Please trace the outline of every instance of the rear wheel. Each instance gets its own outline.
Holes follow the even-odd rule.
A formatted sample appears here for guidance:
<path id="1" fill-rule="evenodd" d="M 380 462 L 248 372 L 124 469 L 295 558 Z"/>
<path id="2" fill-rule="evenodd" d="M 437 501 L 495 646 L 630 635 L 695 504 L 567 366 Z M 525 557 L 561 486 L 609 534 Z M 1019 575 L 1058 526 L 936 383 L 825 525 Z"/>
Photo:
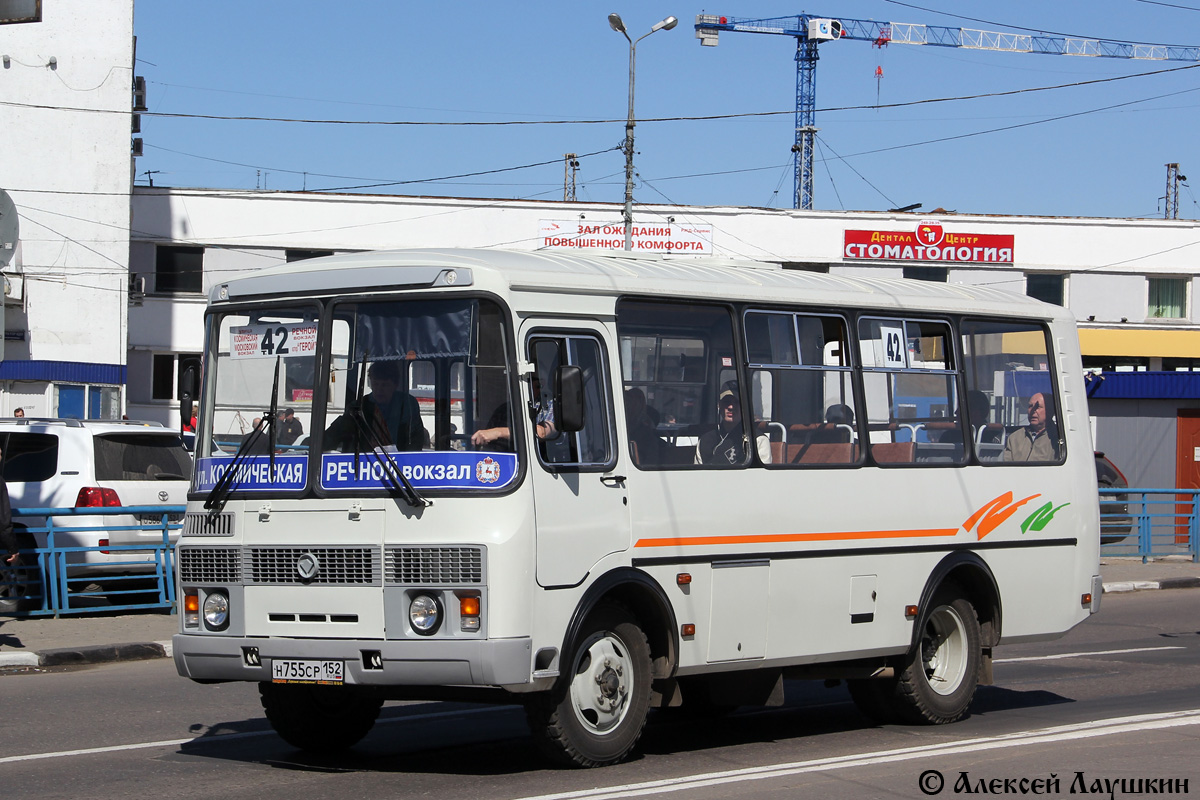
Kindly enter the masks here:
<path id="1" fill-rule="evenodd" d="M 261 702 L 267 718 L 275 730 L 286 742 L 302 750 L 329 752 L 347 749 L 362 739 L 373 728 L 383 701 L 353 687 L 317 686 L 277 684 L 263 682 L 259 684 Z"/>
<path id="2" fill-rule="evenodd" d="M 889 722 L 897 721 L 920 724 L 943 724 L 958 720 L 966 714 L 977 687 L 982 659 L 980 626 L 974 607 L 954 586 L 946 586 L 936 594 L 915 646 L 906 656 L 893 678 L 880 680 L 859 680 L 849 682 L 851 697 L 862 712 L 876 721 Z"/>
<path id="3" fill-rule="evenodd" d="M 597 608 L 590 616 L 571 655 L 569 671 L 550 694 L 528 699 L 526 706 L 528 721 L 540 749 L 551 758 L 567 765 L 589 767 L 611 764 L 626 758 L 640 736 L 646 720 L 650 702 L 651 658 L 646 636 L 627 610 L 618 605 L 605 605 Z"/>

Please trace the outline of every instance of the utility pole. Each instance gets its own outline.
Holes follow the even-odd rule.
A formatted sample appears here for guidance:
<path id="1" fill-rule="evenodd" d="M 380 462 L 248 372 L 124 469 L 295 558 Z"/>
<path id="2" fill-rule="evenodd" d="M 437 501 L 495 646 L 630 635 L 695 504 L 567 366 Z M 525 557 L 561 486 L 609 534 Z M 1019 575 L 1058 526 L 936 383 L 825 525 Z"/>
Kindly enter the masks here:
<path id="1" fill-rule="evenodd" d="M 1178 184 L 1187 181 L 1186 176 L 1179 173 L 1179 163 L 1167 163 L 1167 175 L 1165 203 L 1165 219 L 1178 219 L 1179 204 L 1178 195 Z"/>
<path id="2" fill-rule="evenodd" d="M 564 202 L 576 202 L 576 175 L 579 168 L 579 162 L 575 153 L 569 153 L 564 155 L 565 162 L 564 169 Z"/>

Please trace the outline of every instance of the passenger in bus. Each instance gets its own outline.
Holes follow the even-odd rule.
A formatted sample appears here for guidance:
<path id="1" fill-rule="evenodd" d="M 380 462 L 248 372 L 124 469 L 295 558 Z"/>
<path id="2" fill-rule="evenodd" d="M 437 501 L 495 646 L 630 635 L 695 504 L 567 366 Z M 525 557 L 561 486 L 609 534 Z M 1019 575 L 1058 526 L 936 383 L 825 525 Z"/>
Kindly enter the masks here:
<path id="1" fill-rule="evenodd" d="M 830 425 L 838 426 L 832 432 L 826 432 L 826 437 L 819 440 L 823 442 L 844 443 L 850 443 L 853 439 L 854 413 L 851 407 L 845 404 L 840 403 L 829 406 L 825 414 L 825 422 Z M 819 441 L 815 438 L 811 441 Z"/>
<path id="2" fill-rule="evenodd" d="M 853 411 L 847 404 L 832 404 L 827 410 L 825 416 L 825 421 L 831 424 L 854 426 L 854 415 Z"/>
<path id="3" fill-rule="evenodd" d="M 277 444 L 285 446 L 294 444 L 303 434 L 303 425 L 294 415 L 294 409 L 286 408 L 279 412 L 278 419 L 278 427 Z"/>
<path id="4" fill-rule="evenodd" d="M 497 451 L 507 451 L 512 450 L 509 406 L 507 401 L 497 407 L 489 419 L 487 427 L 479 429 L 472 434 L 471 441 L 474 447 Z M 554 423 L 553 398 L 541 398 L 540 389 L 540 380 L 535 374 L 532 380 L 532 396 L 537 399 L 537 415 L 535 423 L 535 433 L 538 439 L 550 439 L 557 433 Z"/>
<path id="5" fill-rule="evenodd" d="M 663 464 L 666 459 L 666 443 L 658 436 L 657 429 L 651 418 L 643 389 L 634 387 L 625 391 L 624 396 L 628 437 L 633 446 L 631 449 L 635 455 L 635 463 L 642 466 Z"/>
<path id="6" fill-rule="evenodd" d="M 471 437 L 471 443 L 475 448 L 496 451 L 508 451 L 512 450 L 509 408 L 507 401 L 500 404 L 492 414 L 486 427 L 476 430 Z"/>
<path id="7" fill-rule="evenodd" d="M 397 361 L 376 361 L 369 367 L 367 375 L 370 392 L 362 397 L 362 414 L 381 445 L 391 446 L 400 451 L 414 451 L 423 449 L 429 441 L 429 436 L 423 425 L 417 400 L 401 387 L 400 370 Z M 354 441 L 357 428 L 355 421 L 344 413 L 335 420 L 325 432 L 326 447 L 345 447 L 346 443 Z"/>
<path id="8" fill-rule="evenodd" d="M 715 466 L 736 466 L 745 463 L 745 442 L 740 401 L 735 384 L 727 384 L 719 396 L 718 403 L 719 414 L 717 427 L 701 436 L 697 445 L 694 463 Z M 756 437 L 756 448 L 761 461 L 766 464 L 771 462 L 770 439 L 766 434 Z"/>
<path id="9" fill-rule="evenodd" d="M 1007 437 L 1002 458 L 1003 461 L 1041 462 L 1058 460 L 1056 435 L 1054 431 L 1053 422 L 1053 408 L 1049 400 L 1041 393 L 1036 393 L 1030 397 L 1028 407 L 1028 425 L 1013 432 Z"/>
<path id="10" fill-rule="evenodd" d="M 266 431 L 263 430 L 263 420 L 259 417 L 255 417 L 252 422 L 252 426 L 251 431 L 243 435 L 242 440 L 243 445 L 249 443 L 245 452 L 248 455 L 269 455 L 271 451 L 269 437 Z"/>

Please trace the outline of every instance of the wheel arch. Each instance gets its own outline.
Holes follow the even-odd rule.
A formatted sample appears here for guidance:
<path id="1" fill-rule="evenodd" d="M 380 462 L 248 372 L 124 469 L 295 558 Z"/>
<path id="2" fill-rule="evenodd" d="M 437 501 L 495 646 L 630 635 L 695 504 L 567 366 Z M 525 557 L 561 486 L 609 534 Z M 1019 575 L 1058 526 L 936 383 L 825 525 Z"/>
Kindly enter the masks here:
<path id="1" fill-rule="evenodd" d="M 1000 640 L 1002 625 L 1002 608 L 998 586 L 995 577 L 987 563 L 976 553 L 968 551 L 957 551 L 947 555 L 937 564 L 928 577 L 920 598 L 917 623 L 913 626 L 911 646 L 915 648 L 929 614 L 934 596 L 943 585 L 953 584 L 961 588 L 966 598 L 974 607 L 979 620 L 982 646 L 988 648 L 995 646 Z"/>
<path id="2" fill-rule="evenodd" d="M 581 631 L 590 614 L 604 602 L 613 601 L 623 606 L 635 617 L 646 636 L 649 643 L 654 679 L 667 678 L 673 674 L 678 662 L 679 642 L 675 614 L 663 588 L 655 579 L 640 570 L 630 567 L 620 567 L 599 577 L 586 591 L 574 611 L 563 638 L 560 663 L 567 663 L 571 657 Z"/>

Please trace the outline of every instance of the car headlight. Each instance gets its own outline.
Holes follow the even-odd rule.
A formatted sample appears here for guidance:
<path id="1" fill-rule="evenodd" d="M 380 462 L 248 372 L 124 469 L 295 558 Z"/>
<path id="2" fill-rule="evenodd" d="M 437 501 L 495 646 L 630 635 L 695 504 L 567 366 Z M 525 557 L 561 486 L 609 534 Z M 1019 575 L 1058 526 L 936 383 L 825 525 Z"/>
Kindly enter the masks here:
<path id="1" fill-rule="evenodd" d="M 212 592 L 207 595 L 203 604 L 203 616 L 207 627 L 211 629 L 221 629 L 225 627 L 229 618 L 229 598 L 224 592 Z"/>
<path id="2" fill-rule="evenodd" d="M 426 594 L 419 594 L 412 599 L 409 609 L 410 621 L 414 629 L 418 634 L 429 635 L 436 632 L 442 617 L 440 605 L 433 596 Z"/>

